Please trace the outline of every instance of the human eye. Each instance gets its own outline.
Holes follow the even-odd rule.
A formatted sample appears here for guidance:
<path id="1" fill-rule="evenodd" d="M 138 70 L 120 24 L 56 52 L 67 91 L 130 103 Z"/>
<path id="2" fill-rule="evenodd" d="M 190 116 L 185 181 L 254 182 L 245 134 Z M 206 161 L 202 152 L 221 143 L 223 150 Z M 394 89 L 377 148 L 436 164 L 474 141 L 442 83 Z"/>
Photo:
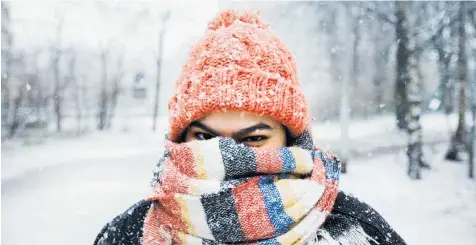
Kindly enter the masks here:
<path id="1" fill-rule="evenodd" d="M 215 137 L 214 135 L 208 133 L 198 132 L 194 134 L 194 138 L 198 140 L 207 140 L 211 139 Z"/>
<path id="2" fill-rule="evenodd" d="M 245 138 L 241 140 L 241 142 L 246 143 L 256 143 L 264 141 L 265 140 L 269 138 L 266 136 L 257 135 L 255 136 L 250 136 Z"/>

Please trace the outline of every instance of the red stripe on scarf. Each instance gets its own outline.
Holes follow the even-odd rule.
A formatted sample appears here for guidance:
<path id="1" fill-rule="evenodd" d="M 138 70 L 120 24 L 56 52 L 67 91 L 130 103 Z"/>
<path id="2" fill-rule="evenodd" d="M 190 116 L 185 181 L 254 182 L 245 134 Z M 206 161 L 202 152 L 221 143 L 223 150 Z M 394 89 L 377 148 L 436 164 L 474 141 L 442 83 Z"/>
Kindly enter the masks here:
<path id="1" fill-rule="evenodd" d="M 282 163 L 281 158 L 279 153 L 280 152 L 275 149 L 259 149 L 253 148 L 254 153 L 256 157 L 257 172 L 259 173 L 274 174 L 280 173 L 282 170 Z"/>
<path id="2" fill-rule="evenodd" d="M 316 205 L 317 209 L 323 211 L 331 212 L 333 208 L 335 200 L 338 194 L 338 181 L 334 180 L 326 180 L 326 187 L 322 196 Z"/>
<path id="3" fill-rule="evenodd" d="M 166 225 L 171 226 L 173 231 L 180 231 L 186 233 L 188 232 L 188 227 L 184 220 L 182 216 L 182 212 L 180 203 L 175 200 L 173 194 L 167 194 L 162 196 L 159 200 L 159 205 L 163 207 L 157 208 L 159 210 L 157 213 L 157 219 L 162 225 Z M 162 211 L 166 209 L 168 211 Z"/>
<path id="4" fill-rule="evenodd" d="M 189 145 L 181 144 L 176 144 L 170 143 L 168 144 L 167 145 L 167 151 L 171 154 L 171 158 L 174 160 L 179 171 L 189 177 L 193 178 L 197 177 L 197 174 L 195 168 L 195 161 L 193 152 Z"/>
<path id="5" fill-rule="evenodd" d="M 246 182 L 238 185 L 232 191 L 235 201 L 237 212 L 241 227 L 247 239 L 250 240 L 260 239 L 273 237 L 275 230 L 268 216 L 263 197 L 258 185 L 259 177 L 254 177 Z"/>
<path id="6" fill-rule="evenodd" d="M 171 234 L 166 231 L 162 226 L 162 222 L 157 217 L 162 211 L 161 211 L 155 207 L 155 202 L 149 209 L 146 216 L 144 220 L 144 229 L 143 234 L 141 240 L 141 244 L 148 245 L 158 245 L 167 244 L 170 242 Z"/>
<path id="7" fill-rule="evenodd" d="M 161 188 L 166 192 L 187 193 L 189 192 L 190 180 L 191 179 L 187 176 L 178 171 L 177 168 L 170 159 L 167 159 L 164 164 L 164 169 Z"/>
<path id="8" fill-rule="evenodd" d="M 315 180 L 318 184 L 324 184 L 326 181 L 326 169 L 323 162 L 321 161 L 319 157 L 315 157 L 314 160 L 314 164 L 312 172 L 310 178 L 311 180 Z"/>

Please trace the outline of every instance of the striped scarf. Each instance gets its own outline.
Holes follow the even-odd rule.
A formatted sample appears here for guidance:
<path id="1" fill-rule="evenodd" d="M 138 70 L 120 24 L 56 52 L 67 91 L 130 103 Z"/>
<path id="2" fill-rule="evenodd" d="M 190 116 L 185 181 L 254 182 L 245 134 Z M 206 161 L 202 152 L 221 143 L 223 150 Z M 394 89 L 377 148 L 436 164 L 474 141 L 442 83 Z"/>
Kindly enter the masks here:
<path id="1" fill-rule="evenodd" d="M 337 158 L 313 146 L 311 138 L 307 132 L 296 139 L 290 147 L 275 149 L 264 149 L 248 147 L 229 138 L 215 138 L 210 140 L 185 143 L 166 142 L 166 152 L 160 163 L 153 195 L 148 199 L 154 201 L 146 216 L 143 229 L 142 244 L 146 245 L 159 244 L 225 244 L 229 243 L 248 244 L 304 244 L 316 237 L 316 233 L 332 209 L 338 190 L 338 181 L 340 170 L 340 163 Z"/>

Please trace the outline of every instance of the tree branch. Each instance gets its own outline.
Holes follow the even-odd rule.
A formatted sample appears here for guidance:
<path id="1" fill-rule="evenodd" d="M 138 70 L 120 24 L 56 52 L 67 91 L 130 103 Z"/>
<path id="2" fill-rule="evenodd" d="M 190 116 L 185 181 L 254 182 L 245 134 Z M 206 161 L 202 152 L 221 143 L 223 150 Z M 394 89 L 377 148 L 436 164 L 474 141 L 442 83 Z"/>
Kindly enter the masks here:
<path id="1" fill-rule="evenodd" d="M 424 51 L 426 46 L 427 46 L 436 40 L 437 37 L 439 37 L 445 28 L 451 26 L 459 19 L 453 16 L 448 24 L 442 25 L 426 40 L 415 47 L 410 53 L 410 55 L 417 54 Z"/>
<path id="2" fill-rule="evenodd" d="M 378 18 L 384 21 L 393 25 L 396 25 L 396 19 L 395 21 L 392 17 L 394 16 L 388 16 L 387 14 L 377 11 L 377 10 L 364 5 L 363 3 L 358 3 L 360 4 L 356 4 L 356 6 L 361 8 L 365 10 L 366 12 L 366 13 L 375 15 Z"/>

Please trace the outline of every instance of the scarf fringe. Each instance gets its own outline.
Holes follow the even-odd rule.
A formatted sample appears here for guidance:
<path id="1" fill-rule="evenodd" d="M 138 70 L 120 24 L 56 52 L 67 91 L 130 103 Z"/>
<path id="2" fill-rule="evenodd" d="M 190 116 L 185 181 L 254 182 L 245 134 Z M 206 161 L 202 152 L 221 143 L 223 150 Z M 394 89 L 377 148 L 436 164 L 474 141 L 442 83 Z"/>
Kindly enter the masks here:
<path id="1" fill-rule="evenodd" d="M 304 244 L 308 245 L 371 245 L 371 240 L 376 244 L 380 244 L 367 234 L 360 225 L 358 225 L 350 230 L 345 232 L 337 238 L 333 238 L 327 230 L 320 229 L 309 241 Z"/>

